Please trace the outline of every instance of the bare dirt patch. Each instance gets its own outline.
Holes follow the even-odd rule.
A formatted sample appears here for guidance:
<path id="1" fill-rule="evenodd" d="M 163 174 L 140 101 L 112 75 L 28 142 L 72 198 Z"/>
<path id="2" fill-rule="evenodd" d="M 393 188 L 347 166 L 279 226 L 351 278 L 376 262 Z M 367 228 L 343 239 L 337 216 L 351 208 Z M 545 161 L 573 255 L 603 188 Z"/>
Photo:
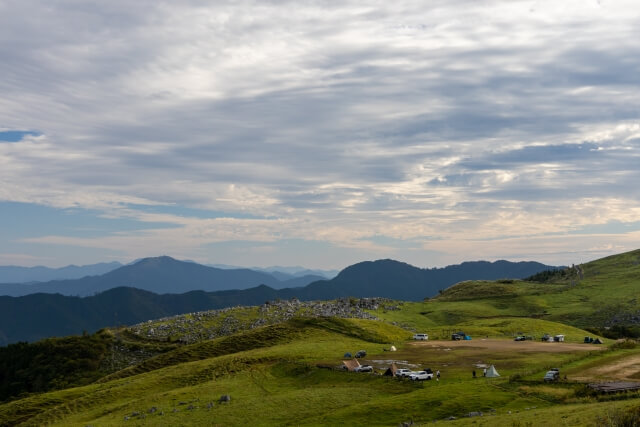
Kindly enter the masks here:
<path id="1" fill-rule="evenodd" d="M 543 352 L 557 353 L 581 351 L 590 351 L 607 349 L 606 347 L 598 345 L 588 344 L 557 342 L 525 341 L 520 341 L 493 339 L 477 339 L 466 341 L 429 341 L 413 342 L 408 345 L 419 347 L 428 347 L 439 350 L 445 351 L 462 348 L 469 348 L 482 349 L 494 351 L 499 351 L 534 352 L 538 353 Z"/>
<path id="2" fill-rule="evenodd" d="M 638 381 L 640 378 L 640 354 L 634 354 L 623 358 L 615 360 L 603 365 L 593 367 L 585 370 L 576 375 L 571 375 L 572 379 L 583 381 L 589 381 L 605 379 L 608 380 L 623 380 Z"/>

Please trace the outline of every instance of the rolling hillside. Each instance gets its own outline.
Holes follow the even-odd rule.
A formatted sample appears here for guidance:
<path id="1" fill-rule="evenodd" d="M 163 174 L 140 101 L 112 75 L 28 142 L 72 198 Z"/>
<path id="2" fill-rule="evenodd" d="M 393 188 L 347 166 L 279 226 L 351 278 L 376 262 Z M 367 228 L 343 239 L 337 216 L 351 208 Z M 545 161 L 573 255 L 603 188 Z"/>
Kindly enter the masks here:
<path id="1" fill-rule="evenodd" d="M 640 323 L 640 249 L 630 252 L 608 257 L 553 273 L 539 276 L 545 278 L 544 282 L 508 280 L 490 281 L 465 281 L 450 287 L 437 296 L 421 303 L 407 303 L 401 312 L 380 313 L 380 316 L 390 321 L 403 321 L 416 327 L 427 327 L 434 324 L 453 324 L 466 322 L 481 318 L 508 317 L 526 317 L 539 318 L 580 327 L 609 327 L 615 325 L 634 325 Z"/>
<path id="2" fill-rule="evenodd" d="M 560 271 L 539 276 L 544 282 L 514 280 L 466 281 L 445 289 L 436 297 L 420 302 L 344 299 L 327 312 L 326 302 L 309 303 L 283 300 L 273 304 L 200 312 L 143 322 L 131 327 L 104 330 L 97 334 L 9 346 L 0 353 L 4 384 L 15 384 L 1 390 L 10 399 L 0 405 L 0 424 L 17 425 L 268 425 L 396 425 L 406 422 L 423 424 L 447 420 L 447 425 L 548 425 L 554 419 L 569 425 L 636 425 L 640 417 L 640 392 L 630 392 L 623 395 L 601 395 L 586 385 L 594 381 L 637 381 L 640 376 L 640 349 L 634 341 L 619 342 L 603 339 L 605 345 L 583 344 L 583 336 L 597 336 L 577 326 L 593 326 L 605 319 L 596 314 L 625 301 L 632 309 L 640 280 L 640 250 Z M 381 376 L 390 363 L 411 369 L 429 368 L 441 371 L 441 380 L 418 382 Z M 361 363 L 372 364 L 374 374 L 347 372 L 339 368 L 345 352 L 368 351 Z M 493 363 L 501 375 L 497 378 L 474 378 L 471 373 Z M 549 385 L 541 380 L 550 367 L 559 368 L 563 379 Z M 448 333 L 462 329 L 474 338 L 470 341 L 451 342 Z M 563 343 L 542 343 L 538 338 L 545 333 L 566 335 Z M 415 330 L 430 334 L 430 341 L 416 343 L 408 339 Z M 513 335 L 533 335 L 534 341 L 514 342 Z M 622 320 L 626 311 L 620 310 L 613 315 Z M 22 389 L 20 385 L 36 385 L 40 388 Z M 18 396 L 19 392 L 45 392 Z M 584 298 L 598 298 L 596 305 Z"/>

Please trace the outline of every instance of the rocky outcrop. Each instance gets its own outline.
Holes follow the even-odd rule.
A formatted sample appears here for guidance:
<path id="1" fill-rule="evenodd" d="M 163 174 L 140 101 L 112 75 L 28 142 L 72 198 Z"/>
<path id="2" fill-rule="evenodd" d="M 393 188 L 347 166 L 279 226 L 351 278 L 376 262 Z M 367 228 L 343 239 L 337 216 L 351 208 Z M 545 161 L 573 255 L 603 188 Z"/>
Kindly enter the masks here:
<path id="1" fill-rule="evenodd" d="M 147 339 L 161 341 L 175 341 L 183 343 L 192 343 L 200 341 L 233 334 L 242 331 L 285 321 L 295 317 L 336 317 L 345 318 L 378 319 L 366 310 L 375 310 L 381 307 L 387 310 L 397 309 L 390 299 L 382 298 L 343 298 L 331 301 L 307 301 L 303 302 L 294 297 L 290 300 L 268 301 L 258 307 L 247 307 L 243 306 L 191 313 L 144 322 L 130 327 L 130 332 Z"/>

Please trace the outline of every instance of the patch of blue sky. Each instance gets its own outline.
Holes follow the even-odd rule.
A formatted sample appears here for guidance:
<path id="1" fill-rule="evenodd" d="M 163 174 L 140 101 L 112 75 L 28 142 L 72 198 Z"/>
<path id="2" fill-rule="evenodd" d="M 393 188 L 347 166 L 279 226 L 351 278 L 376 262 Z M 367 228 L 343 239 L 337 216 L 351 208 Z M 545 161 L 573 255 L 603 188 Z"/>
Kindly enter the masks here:
<path id="1" fill-rule="evenodd" d="M 95 247 L 68 245 L 70 244 L 19 242 L 9 242 L 2 250 L 12 253 L 21 254 L 28 254 L 29 257 L 35 260 L 34 264 L 56 267 L 64 266 L 69 264 L 82 265 L 91 264 L 97 262 L 106 262 L 117 261 L 125 263 L 131 261 L 130 257 L 126 252 L 125 248 L 121 250 Z M 0 263 L 4 265 L 13 264 L 10 262 Z"/>
<path id="2" fill-rule="evenodd" d="M 0 143 L 5 142 L 11 143 L 20 142 L 26 136 L 38 136 L 42 134 L 35 131 L 26 131 L 10 130 L 8 131 L 0 131 Z"/>
<path id="3" fill-rule="evenodd" d="M 126 206 L 131 209 L 145 213 L 162 214 L 166 214 L 189 218 L 207 219 L 222 218 L 251 219 L 271 219 L 242 212 L 226 212 L 213 210 L 190 208 L 183 205 L 151 205 L 127 204 Z"/>
<path id="4" fill-rule="evenodd" d="M 28 203 L 8 202 L 0 202 L 0 233 L 4 240 L 14 240 L 35 237 L 55 235 L 63 235 L 69 237 L 101 237 L 120 232 L 132 232 L 160 228 L 174 228 L 179 226 L 168 223 L 155 223 L 143 222 L 127 218 L 105 218 L 101 216 L 101 212 L 82 209 L 61 209 Z"/>

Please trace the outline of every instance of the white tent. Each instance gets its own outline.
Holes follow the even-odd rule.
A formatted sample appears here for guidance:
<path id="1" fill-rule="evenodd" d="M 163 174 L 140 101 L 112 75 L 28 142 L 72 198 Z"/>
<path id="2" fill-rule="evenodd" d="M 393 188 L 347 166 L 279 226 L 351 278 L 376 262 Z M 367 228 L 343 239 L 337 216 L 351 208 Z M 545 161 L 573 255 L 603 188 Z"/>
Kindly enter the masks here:
<path id="1" fill-rule="evenodd" d="M 499 377 L 500 375 L 495 368 L 494 364 L 493 366 L 492 364 L 488 369 L 486 373 L 486 377 L 492 378 Z"/>

